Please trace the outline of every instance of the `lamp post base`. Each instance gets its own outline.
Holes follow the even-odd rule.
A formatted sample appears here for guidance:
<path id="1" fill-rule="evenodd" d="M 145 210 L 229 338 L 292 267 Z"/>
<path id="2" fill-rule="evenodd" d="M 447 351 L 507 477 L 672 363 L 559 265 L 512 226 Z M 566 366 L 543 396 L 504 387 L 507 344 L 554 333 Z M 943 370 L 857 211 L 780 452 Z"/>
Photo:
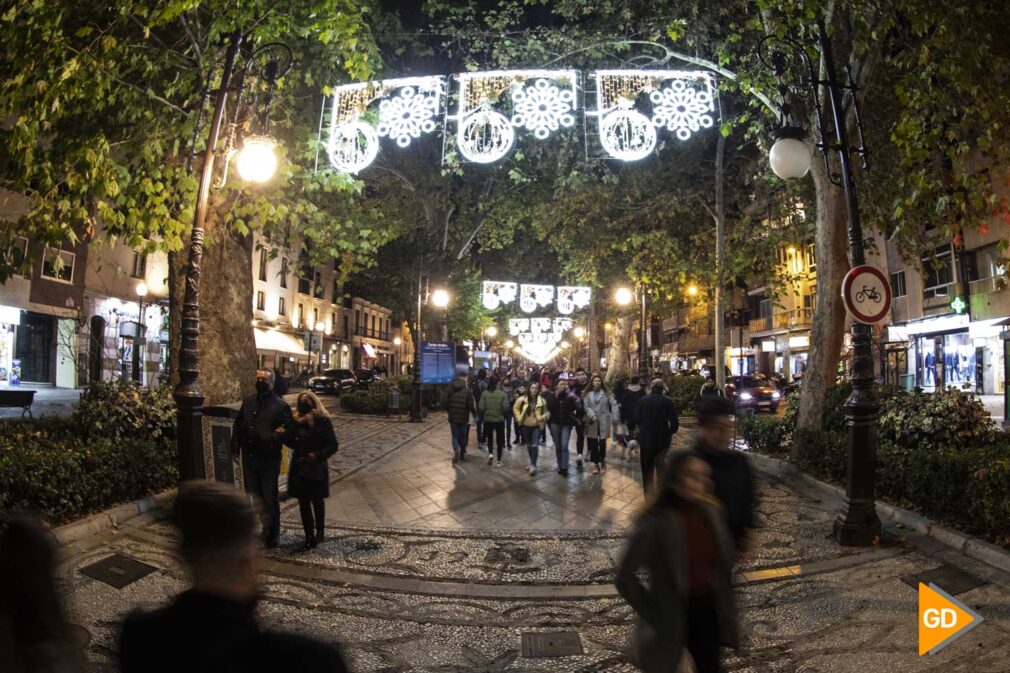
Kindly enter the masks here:
<path id="1" fill-rule="evenodd" d="M 420 383 L 413 383 L 411 390 L 411 411 L 409 421 L 413 423 L 418 423 L 422 422 L 422 391 Z"/>
<path id="2" fill-rule="evenodd" d="M 871 546 L 880 539 L 881 523 L 875 509 L 875 502 L 856 501 L 846 498 L 843 509 L 834 520 L 832 535 L 836 542 L 843 546 Z"/>
<path id="3" fill-rule="evenodd" d="M 189 393 L 176 391 L 173 395 L 177 410 L 177 438 L 179 482 L 206 478 L 203 455 L 202 411 L 205 398 L 201 393 Z"/>

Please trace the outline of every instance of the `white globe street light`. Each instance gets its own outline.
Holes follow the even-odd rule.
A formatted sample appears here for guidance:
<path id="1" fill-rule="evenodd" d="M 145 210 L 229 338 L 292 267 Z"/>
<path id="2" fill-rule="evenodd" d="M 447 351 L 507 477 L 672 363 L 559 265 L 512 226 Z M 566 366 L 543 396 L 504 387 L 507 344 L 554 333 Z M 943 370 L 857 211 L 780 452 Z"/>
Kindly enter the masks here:
<path id="1" fill-rule="evenodd" d="M 498 329 L 494 324 L 486 328 L 486 333 L 488 337 L 493 338 L 498 335 Z"/>
<path id="2" fill-rule="evenodd" d="M 580 326 L 574 327 L 573 333 L 576 338 L 580 339 L 584 337 L 586 333 L 585 327 Z"/>
<path id="3" fill-rule="evenodd" d="M 812 161 L 812 156 L 810 148 L 803 140 L 805 133 L 798 127 L 786 126 L 773 133 L 776 140 L 771 149 L 769 155 L 771 169 L 779 178 L 786 180 L 802 178 L 809 172 Z"/>
<path id="4" fill-rule="evenodd" d="M 236 168 L 242 179 L 249 182 L 264 183 L 271 179 L 276 171 L 278 163 L 275 151 L 276 145 L 275 141 L 269 136 L 251 135 L 244 139 L 242 148 L 236 157 Z"/>
<path id="5" fill-rule="evenodd" d="M 514 342 L 510 339 L 505 342 L 505 348 L 509 350 L 510 350 L 515 346 Z"/>
<path id="6" fill-rule="evenodd" d="M 144 298 L 143 297 L 147 296 L 148 292 L 148 288 L 145 282 L 141 281 L 141 282 L 137 284 L 135 291 L 138 297 Z"/>
<path id="7" fill-rule="evenodd" d="M 402 339 L 399 337 L 394 337 L 393 341 L 394 345 L 399 346 L 402 344 Z"/>
<path id="8" fill-rule="evenodd" d="M 450 300 L 449 293 L 443 289 L 437 289 L 432 293 L 431 300 L 433 305 L 439 308 L 444 308 L 448 306 Z"/>
<path id="9" fill-rule="evenodd" d="M 618 287 L 614 294 L 614 299 L 617 304 L 624 306 L 628 305 L 632 302 L 634 298 L 632 290 L 626 287 Z"/>

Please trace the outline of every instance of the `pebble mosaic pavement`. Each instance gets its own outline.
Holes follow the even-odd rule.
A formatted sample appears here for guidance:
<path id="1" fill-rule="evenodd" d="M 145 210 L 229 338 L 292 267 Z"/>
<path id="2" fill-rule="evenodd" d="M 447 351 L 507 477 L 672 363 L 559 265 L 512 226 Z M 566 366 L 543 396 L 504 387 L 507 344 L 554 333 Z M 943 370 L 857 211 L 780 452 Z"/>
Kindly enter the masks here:
<path id="1" fill-rule="evenodd" d="M 473 445 L 470 460 L 454 468 L 448 459 L 448 433 L 442 418 L 434 415 L 423 424 L 339 414 L 336 420 L 341 449 L 331 462 L 331 497 L 327 504 L 327 540 L 312 553 L 293 554 L 300 537 L 296 504 L 283 503 L 283 544 L 266 558 L 260 616 L 267 625 L 341 643 L 353 671 L 361 673 L 433 673 L 634 671 L 626 652 L 633 614 L 611 585 L 625 530 L 642 504 L 637 463 L 611 454 L 603 476 L 575 470 L 565 479 L 554 471 L 553 451 L 541 449 L 541 472 L 530 478 L 524 447 L 513 447 L 501 467 L 489 466 Z M 820 499 L 802 485 L 761 478 L 760 527 L 752 554 L 738 570 L 738 598 L 745 637 L 741 651 L 727 653 L 726 670 L 739 673 L 1010 672 L 1010 577 L 928 540 L 901 533 L 877 550 L 839 548 L 827 537 L 838 502 Z M 157 606 L 185 587 L 184 575 L 173 549 L 174 532 L 157 511 L 67 548 L 61 579 L 73 619 L 92 634 L 87 655 L 93 671 L 114 671 L 116 633 L 122 615 L 133 608 Z M 984 579 L 985 584 L 958 597 L 983 613 L 984 623 L 934 657 L 916 657 L 916 593 L 899 578 L 943 564 L 953 564 Z M 80 573 L 79 569 L 117 552 L 154 566 L 158 570 L 119 591 Z M 576 631 L 582 644 L 582 655 L 551 658 L 523 658 L 521 634 L 538 631 Z M 689 426 L 676 439 L 680 446 L 690 442 Z"/>

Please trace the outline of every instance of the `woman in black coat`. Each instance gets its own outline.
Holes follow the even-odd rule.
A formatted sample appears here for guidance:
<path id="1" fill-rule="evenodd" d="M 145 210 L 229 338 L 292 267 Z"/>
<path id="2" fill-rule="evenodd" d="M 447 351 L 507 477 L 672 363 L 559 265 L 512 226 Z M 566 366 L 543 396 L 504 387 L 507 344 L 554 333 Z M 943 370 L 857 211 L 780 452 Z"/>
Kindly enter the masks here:
<path id="1" fill-rule="evenodd" d="M 298 499 L 301 518 L 305 534 L 305 541 L 299 551 L 304 551 L 314 547 L 324 538 L 325 522 L 325 500 L 329 495 L 329 483 L 327 461 L 338 450 L 338 441 L 330 418 L 318 397 L 308 390 L 298 395 L 292 433 L 287 436 L 289 446 L 294 448 L 288 480 L 289 496 Z"/>

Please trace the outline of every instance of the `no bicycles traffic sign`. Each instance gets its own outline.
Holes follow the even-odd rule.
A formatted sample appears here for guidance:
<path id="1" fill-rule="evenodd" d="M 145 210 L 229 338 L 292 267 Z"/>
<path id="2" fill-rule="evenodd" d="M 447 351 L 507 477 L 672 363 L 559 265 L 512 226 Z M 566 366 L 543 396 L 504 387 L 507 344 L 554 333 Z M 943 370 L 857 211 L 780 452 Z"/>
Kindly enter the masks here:
<path id="1" fill-rule="evenodd" d="M 866 324 L 876 324 L 887 318 L 890 309 L 892 297 L 891 290 L 887 277 L 877 268 L 864 265 L 852 268 L 845 276 L 842 286 L 842 295 L 849 313 L 859 322 Z"/>

